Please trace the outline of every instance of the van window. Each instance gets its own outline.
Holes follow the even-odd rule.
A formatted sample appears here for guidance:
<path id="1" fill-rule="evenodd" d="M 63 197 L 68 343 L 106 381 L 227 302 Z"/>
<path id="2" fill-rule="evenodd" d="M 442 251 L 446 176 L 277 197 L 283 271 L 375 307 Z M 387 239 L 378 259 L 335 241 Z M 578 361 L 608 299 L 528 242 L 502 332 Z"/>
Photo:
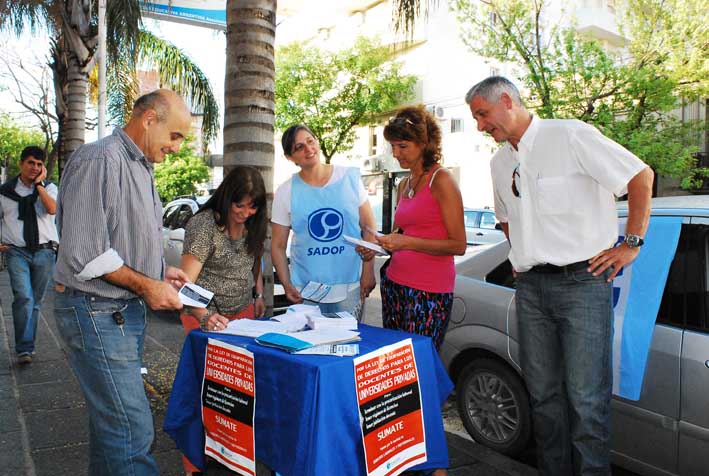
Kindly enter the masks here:
<path id="1" fill-rule="evenodd" d="M 709 225 L 691 224 L 683 224 L 675 256 L 671 265 L 657 318 L 658 322 L 691 330 L 698 330 L 706 332 L 709 328 L 707 321 L 707 297 L 708 251 Z"/>
<path id="2" fill-rule="evenodd" d="M 176 229 L 183 228 L 186 226 L 188 220 L 192 217 L 193 213 L 192 212 L 192 208 L 187 204 L 183 204 L 180 208 L 174 221 L 172 225 L 172 229 Z"/>
<path id="3" fill-rule="evenodd" d="M 496 222 L 494 213 L 482 213 L 481 216 L 480 224 L 480 228 L 485 229 L 495 229 Z"/>
<path id="4" fill-rule="evenodd" d="M 163 215 L 163 227 L 171 229 L 173 228 L 171 226 L 174 221 L 180 206 L 176 204 L 171 206 L 166 209 Z"/>

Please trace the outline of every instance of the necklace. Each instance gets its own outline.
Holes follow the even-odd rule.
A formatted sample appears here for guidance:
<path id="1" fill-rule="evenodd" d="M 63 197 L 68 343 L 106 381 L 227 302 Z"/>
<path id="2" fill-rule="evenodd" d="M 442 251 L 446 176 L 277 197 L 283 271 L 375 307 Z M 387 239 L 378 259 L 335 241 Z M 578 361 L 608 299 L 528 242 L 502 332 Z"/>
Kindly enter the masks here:
<path id="1" fill-rule="evenodd" d="M 415 190 L 421 179 L 425 174 L 426 173 L 422 173 L 416 180 L 416 182 L 413 186 L 412 188 L 411 183 L 412 174 L 410 174 L 407 180 L 407 196 L 410 200 L 411 199 L 415 196 Z"/>

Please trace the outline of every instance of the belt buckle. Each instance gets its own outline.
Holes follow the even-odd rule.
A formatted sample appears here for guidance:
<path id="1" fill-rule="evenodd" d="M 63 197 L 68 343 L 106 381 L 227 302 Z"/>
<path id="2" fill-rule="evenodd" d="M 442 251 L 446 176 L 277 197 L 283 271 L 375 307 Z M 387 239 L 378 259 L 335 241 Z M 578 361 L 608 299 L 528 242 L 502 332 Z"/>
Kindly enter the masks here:
<path id="1" fill-rule="evenodd" d="M 65 285 L 57 283 L 56 283 L 54 287 L 55 291 L 59 293 L 64 293 L 66 289 Z"/>

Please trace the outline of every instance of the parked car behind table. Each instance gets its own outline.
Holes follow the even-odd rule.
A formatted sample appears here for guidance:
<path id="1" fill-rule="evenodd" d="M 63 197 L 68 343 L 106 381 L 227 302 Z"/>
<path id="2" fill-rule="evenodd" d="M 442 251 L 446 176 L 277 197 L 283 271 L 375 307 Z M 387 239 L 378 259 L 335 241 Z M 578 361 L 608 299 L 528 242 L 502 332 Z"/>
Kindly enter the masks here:
<path id="1" fill-rule="evenodd" d="M 653 216 L 684 216 L 678 245 L 670 270 L 657 317 L 640 400 L 632 401 L 614 396 L 612 426 L 613 463 L 642 475 L 709 475 L 709 345 L 709 196 L 684 196 L 653 199 Z M 528 396 L 520 374 L 517 325 L 514 298 L 514 281 L 507 255 L 509 244 L 505 241 L 487 248 L 458 263 L 453 314 L 441 352 L 442 359 L 456 385 L 456 391 L 461 418 L 474 440 L 506 454 L 517 454 L 529 444 L 531 428 Z M 627 204 L 620 204 L 619 209 L 621 223 L 625 222 Z"/>
<path id="2" fill-rule="evenodd" d="M 163 210 L 163 247 L 166 264 L 169 265 L 179 267 L 181 262 L 185 230 L 184 229 L 187 222 L 210 197 L 206 196 L 195 197 L 193 196 L 182 196 L 168 203 Z M 291 304 L 286 300 L 284 289 L 277 281 L 274 285 L 274 314 L 282 313 Z M 277 280 L 275 273 L 273 278 Z"/>
<path id="3" fill-rule="evenodd" d="M 472 244 L 476 245 L 493 243 L 497 243 L 506 240 L 505 236 L 495 217 L 494 211 L 488 208 L 480 209 L 465 208 L 464 213 L 464 218 L 467 244 Z"/>

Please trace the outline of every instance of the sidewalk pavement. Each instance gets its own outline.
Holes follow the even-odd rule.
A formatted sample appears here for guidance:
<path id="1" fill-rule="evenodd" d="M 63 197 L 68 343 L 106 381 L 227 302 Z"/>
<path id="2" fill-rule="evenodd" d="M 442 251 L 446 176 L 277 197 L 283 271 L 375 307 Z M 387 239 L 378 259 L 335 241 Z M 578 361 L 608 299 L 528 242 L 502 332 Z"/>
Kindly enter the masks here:
<path id="1" fill-rule="evenodd" d="M 86 475 L 88 455 L 88 420 L 84 400 L 77 382 L 70 368 L 58 334 L 53 313 L 54 290 L 48 290 L 38 328 L 36 355 L 33 364 L 18 366 L 15 357 L 11 309 L 12 295 L 7 272 L 3 270 L 0 274 L 0 475 L 41 476 Z M 161 475 L 183 475 L 180 454 L 173 442 L 162 430 L 162 422 L 183 338 L 179 320 L 173 315 L 159 315 L 152 318 L 146 339 L 144 361 L 148 371 L 145 384 L 153 410 L 156 432 L 153 453 L 161 469 Z M 537 474 L 532 468 L 505 457 L 450 431 L 447 435 L 451 463 L 450 476 L 531 476 Z M 380 318 L 378 302 L 374 299 L 368 304 L 367 323 Z M 209 476 L 225 476 L 235 474 L 215 464 L 206 470 Z M 444 419 L 448 413 L 444 407 Z"/>

